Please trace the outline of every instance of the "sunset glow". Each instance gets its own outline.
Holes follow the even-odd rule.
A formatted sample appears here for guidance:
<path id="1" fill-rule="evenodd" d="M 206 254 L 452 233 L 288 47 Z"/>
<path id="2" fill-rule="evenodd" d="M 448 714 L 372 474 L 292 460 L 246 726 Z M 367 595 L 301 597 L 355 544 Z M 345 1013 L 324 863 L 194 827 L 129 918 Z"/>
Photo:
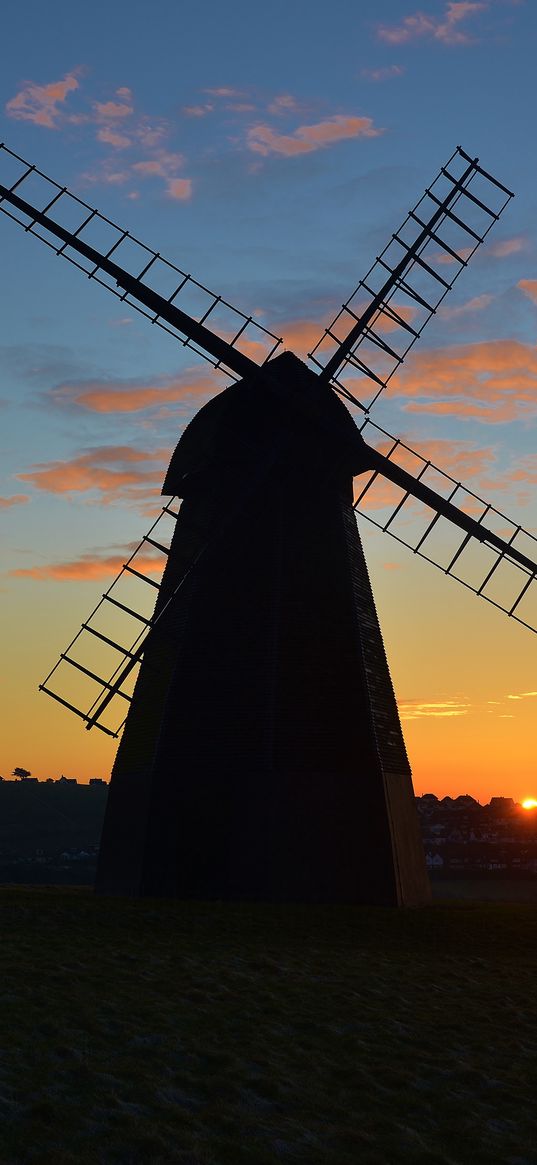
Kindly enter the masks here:
<path id="1" fill-rule="evenodd" d="M 519 526 L 534 537 L 537 529 L 535 428 L 537 417 L 537 230 L 534 211 L 534 5 L 515 3 L 456 4 L 427 0 L 424 11 L 390 0 L 367 9 L 342 0 L 332 21 L 324 4 L 274 1 L 269 12 L 238 0 L 231 6 L 164 6 L 156 19 L 146 7 L 121 0 L 107 8 L 106 38 L 97 23 L 83 35 L 76 19 L 51 21 L 44 7 L 33 0 L 10 8 L 10 44 L 1 79 L 1 141 L 130 233 L 195 278 L 226 302 L 270 329 L 304 359 L 458 144 L 516 195 L 474 256 L 461 244 L 431 260 L 435 272 L 450 283 L 459 255 L 469 262 L 372 410 L 372 421 L 491 504 L 486 517 L 504 539 Z M 223 375 L 61 259 L 0 213 L 2 265 L 6 290 L 0 339 L 2 675 L 3 732 L 0 774 L 22 765 L 36 776 L 109 777 L 117 743 L 38 692 L 39 685 L 155 518 L 169 455 L 198 408 L 226 384 Z M 471 794 L 485 804 L 493 796 L 511 796 L 530 811 L 537 803 L 525 794 L 535 779 L 535 634 L 505 616 L 492 605 L 501 594 L 510 609 L 513 579 L 505 563 L 495 571 L 489 604 L 402 546 L 416 514 L 403 509 L 387 533 L 360 517 L 360 525 L 417 793 Z M 383 507 L 398 503 L 398 488 L 379 477 L 364 506 L 365 515 L 383 525 Z M 439 559 L 447 565 L 455 552 L 446 522 L 433 529 Z M 393 301 L 412 334 L 420 309 L 399 290 Z M 356 368 L 356 395 L 363 403 L 375 390 Z M 149 551 L 139 566 L 154 579 L 159 566 Z M 416 459 L 398 449 L 399 464 L 417 473 Z M 381 323 L 388 345 L 396 332 L 389 316 Z M 42 197 L 36 172 L 27 198 Z M 476 502 L 468 491 L 460 504 L 473 514 Z M 387 452 L 393 441 L 379 432 L 376 443 Z M 361 312 L 368 301 L 362 287 L 355 302 Z M 177 43 L 191 45 L 177 65 Z M 308 505 L 307 480 L 296 507 Z"/>

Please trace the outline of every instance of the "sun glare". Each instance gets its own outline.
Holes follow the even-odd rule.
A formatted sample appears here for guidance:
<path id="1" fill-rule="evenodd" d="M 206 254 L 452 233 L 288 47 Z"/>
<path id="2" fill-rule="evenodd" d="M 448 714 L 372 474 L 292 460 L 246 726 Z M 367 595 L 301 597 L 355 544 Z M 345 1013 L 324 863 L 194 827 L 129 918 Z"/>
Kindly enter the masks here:
<path id="1" fill-rule="evenodd" d="M 526 810 L 531 810 L 537 807 L 537 800 L 533 798 L 526 798 L 522 803 L 522 808 Z"/>

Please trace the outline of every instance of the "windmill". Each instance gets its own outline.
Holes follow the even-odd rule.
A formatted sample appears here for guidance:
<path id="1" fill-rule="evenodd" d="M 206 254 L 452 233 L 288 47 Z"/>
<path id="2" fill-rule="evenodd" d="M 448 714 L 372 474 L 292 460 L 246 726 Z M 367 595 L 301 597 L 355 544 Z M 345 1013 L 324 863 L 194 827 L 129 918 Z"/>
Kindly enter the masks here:
<path id="1" fill-rule="evenodd" d="M 307 365 L 280 347 L 278 338 L 4 147 L 0 159 L 10 173 L 0 186 L 0 211 L 226 374 L 232 383 L 201 409 L 180 438 L 162 489 L 172 498 L 40 688 L 94 727 L 121 739 L 113 771 L 101 849 L 97 888 L 102 892 L 170 896 L 415 904 L 427 901 L 428 890 L 413 798 L 411 776 L 368 573 L 355 520 L 355 511 L 525 626 L 536 631 L 537 539 L 370 420 L 370 410 L 512 195 L 459 146 L 319 340 Z M 149 552 L 166 563 L 160 586 L 141 564 Z M 450 282 L 443 276 L 443 257 L 456 269 Z"/>

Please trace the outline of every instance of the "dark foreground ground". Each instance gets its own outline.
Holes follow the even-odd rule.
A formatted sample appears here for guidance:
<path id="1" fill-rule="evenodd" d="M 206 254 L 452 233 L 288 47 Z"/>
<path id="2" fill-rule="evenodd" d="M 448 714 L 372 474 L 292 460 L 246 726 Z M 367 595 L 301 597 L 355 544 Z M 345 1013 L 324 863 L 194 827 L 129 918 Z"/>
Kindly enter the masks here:
<path id="1" fill-rule="evenodd" d="M 536 997 L 537 905 L 523 902 L 440 902 L 423 911 L 192 904 L 95 899 L 88 889 L 18 887 L 0 887 L 0 1163 L 51 1165 L 168 1165 L 264 1165 L 296 1161 L 311 1165 L 494 1165 L 537 1165 L 537 1001 Z"/>

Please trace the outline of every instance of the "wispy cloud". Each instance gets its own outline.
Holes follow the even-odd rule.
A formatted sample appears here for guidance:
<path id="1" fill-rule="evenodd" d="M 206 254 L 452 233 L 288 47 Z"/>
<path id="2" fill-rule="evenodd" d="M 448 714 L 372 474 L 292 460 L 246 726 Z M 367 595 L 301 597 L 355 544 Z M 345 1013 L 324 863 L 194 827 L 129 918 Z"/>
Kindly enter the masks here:
<path id="1" fill-rule="evenodd" d="M 456 258 L 447 252 L 439 252 L 431 254 L 430 260 L 440 265 L 451 265 L 457 262 Z M 471 246 L 463 248 L 457 248 L 456 253 L 461 260 L 466 261 L 472 253 L 474 248 Z"/>
<path id="2" fill-rule="evenodd" d="M 487 243 L 486 248 L 482 253 L 483 257 L 487 259 L 493 258 L 498 259 L 506 258 L 513 254 L 521 252 L 527 245 L 527 239 L 523 236 L 517 236 L 512 238 L 501 240 L 496 243 L 492 244 Z M 432 261 L 439 265 L 454 265 L 457 261 L 454 256 L 446 252 L 437 252 L 430 256 Z M 457 249 L 457 254 L 461 260 L 466 261 L 470 256 L 474 249 L 473 245 L 468 247 Z"/>
<path id="3" fill-rule="evenodd" d="M 450 440 L 446 438 L 409 441 L 413 448 L 414 452 L 401 445 L 398 449 L 396 463 L 415 477 L 423 468 L 423 462 L 431 462 L 427 483 L 434 489 L 437 485 L 441 492 L 446 480 L 440 479 L 437 484 L 434 479 L 434 467 L 436 466 L 456 480 L 481 479 L 483 473 L 489 473 L 495 461 L 495 450 L 489 446 L 476 447 L 472 442 Z M 380 476 L 375 479 L 373 487 L 366 493 L 360 505 L 361 510 L 372 511 L 381 510 L 396 505 L 401 498 L 401 490 L 386 478 Z M 393 443 L 389 439 L 375 442 L 375 446 L 381 453 L 388 455 Z M 355 495 L 358 497 L 363 487 L 363 478 L 356 477 Z"/>
<path id="4" fill-rule="evenodd" d="M 498 241 L 487 248 L 488 255 L 497 258 L 504 258 L 516 253 L 521 252 L 527 244 L 527 240 L 522 236 L 517 236 L 512 238 Z"/>
<path id="5" fill-rule="evenodd" d="M 40 126 L 56 130 L 76 124 L 84 127 L 84 131 L 93 134 L 97 143 L 103 148 L 94 166 L 82 176 L 85 181 L 121 186 L 143 179 L 153 179 L 164 183 L 164 192 L 171 200 L 188 201 L 192 195 L 192 178 L 184 176 L 185 160 L 182 154 L 165 147 L 174 127 L 163 119 L 154 120 L 138 109 L 131 89 L 125 86 L 116 87 L 107 100 L 93 101 L 81 91 L 77 70 L 73 70 L 61 80 L 42 85 L 30 82 L 6 103 L 6 114 L 11 117 L 31 121 Z M 71 112 L 67 106 L 67 97 L 76 90 L 79 90 L 77 112 Z M 129 192 L 129 197 L 139 197 L 139 191 L 135 189 Z"/>
<path id="6" fill-rule="evenodd" d="M 289 348 L 297 355 L 303 358 L 308 355 L 317 344 L 323 333 L 323 328 L 319 320 L 301 319 L 294 319 L 281 321 L 278 325 L 284 340 L 285 347 Z M 382 335 L 392 332 L 399 326 L 387 313 L 381 313 L 375 320 L 375 326 L 378 332 Z M 410 323 L 415 317 L 417 311 L 405 304 L 400 304 L 394 300 L 390 305 L 405 321 Z M 353 309 L 358 318 L 368 305 L 365 302 L 353 304 Z"/>
<path id="7" fill-rule="evenodd" d="M 190 118 L 201 118 L 205 117 L 214 111 L 215 106 L 211 103 L 206 103 L 202 104 L 196 104 L 187 106 L 183 106 L 181 111 L 184 116 Z"/>
<path id="8" fill-rule="evenodd" d="M 498 340 L 431 350 L 414 355 L 404 370 L 393 380 L 391 392 L 394 396 L 412 398 L 403 406 L 407 412 L 472 418 L 488 423 L 497 423 L 528 418 L 537 415 L 537 348 L 516 340 Z"/>
<path id="9" fill-rule="evenodd" d="M 243 98 L 245 95 L 244 91 L 232 87 L 222 86 L 224 87 L 206 88 L 205 87 L 204 92 L 213 97 L 231 99 Z"/>
<path id="10" fill-rule="evenodd" d="M 132 139 L 128 136 L 113 128 L 106 126 L 97 130 L 97 140 L 113 147 L 121 150 L 130 148 L 132 144 Z"/>
<path id="11" fill-rule="evenodd" d="M 537 697 L 537 691 L 529 691 L 516 694 L 508 694 L 507 699 L 512 700 L 523 700 L 529 698 L 533 698 Z"/>
<path id="12" fill-rule="evenodd" d="M 174 378 L 156 378 L 153 382 L 144 380 L 83 380 L 64 383 L 51 390 L 45 398 L 53 404 L 62 407 L 76 406 L 90 412 L 106 414 L 134 413 L 168 404 L 197 400 L 214 395 L 218 384 L 212 376 L 197 372 L 186 372 Z"/>
<path id="13" fill-rule="evenodd" d="M 152 157 L 133 163 L 131 168 L 134 173 L 143 179 L 156 177 L 164 179 L 167 194 L 171 198 L 185 201 L 189 199 L 192 193 L 192 183 L 190 179 L 177 177 L 178 172 L 184 167 L 184 159 L 181 154 L 158 149 Z"/>
<path id="14" fill-rule="evenodd" d="M 461 25 L 468 19 L 474 17 L 488 8 L 488 3 L 472 2 L 465 0 L 447 3 L 442 17 L 438 18 L 430 14 L 419 11 L 404 18 L 401 23 L 392 25 L 383 24 L 377 25 L 377 34 L 380 39 L 390 44 L 402 44 L 421 39 L 431 39 L 450 46 L 474 43 L 474 37 Z"/>
<path id="15" fill-rule="evenodd" d="M 305 358 L 312 350 L 319 340 L 322 332 L 318 322 L 307 319 L 300 319 L 286 321 L 278 325 L 283 337 L 285 348 L 289 349 L 301 358 Z"/>
<path id="16" fill-rule="evenodd" d="M 131 553 L 103 555 L 85 554 L 76 559 L 56 562 L 24 568 L 13 569 L 9 572 L 11 576 L 29 578 L 39 581 L 55 580 L 68 582 L 97 580 L 117 576 Z M 162 573 L 162 558 L 158 559 L 141 554 L 136 557 L 136 569 L 141 573 L 149 575 Z"/>
<path id="17" fill-rule="evenodd" d="M 405 71 L 404 67 L 393 63 L 392 65 L 375 68 L 365 68 L 361 70 L 361 77 L 366 80 L 378 83 L 402 76 Z"/>
<path id="18" fill-rule="evenodd" d="M 75 69 L 59 80 L 40 85 L 34 82 L 27 82 L 18 93 L 7 102 L 5 107 L 7 116 L 19 120 L 25 120 L 48 129 L 56 129 L 62 118 L 65 114 L 64 107 L 69 94 L 79 88 L 79 83 Z"/>
<path id="19" fill-rule="evenodd" d="M 469 714 L 471 706 L 469 702 L 465 700 L 448 699 L 443 701 L 431 701 L 409 700 L 398 703 L 399 714 L 402 721 L 436 717 L 440 718 L 459 717 Z"/>
<path id="20" fill-rule="evenodd" d="M 116 92 L 123 95 L 126 99 L 119 101 L 109 101 L 102 103 L 98 102 L 94 103 L 94 109 L 98 118 L 106 121 L 110 121 L 114 122 L 130 116 L 134 111 L 133 105 L 130 103 L 132 96 L 130 90 L 116 90 Z"/>
<path id="21" fill-rule="evenodd" d="M 532 280 L 528 279 L 522 279 L 518 281 L 517 286 L 533 303 L 537 304 L 537 279 Z"/>
<path id="22" fill-rule="evenodd" d="M 23 494 L 17 494 L 10 497 L 0 497 L 0 510 L 8 509 L 15 506 L 29 502 L 29 495 Z"/>
<path id="23" fill-rule="evenodd" d="M 273 98 L 269 103 L 267 107 L 268 111 L 276 116 L 285 115 L 298 112 L 300 108 L 297 99 L 290 94 L 281 94 Z"/>
<path id="24" fill-rule="evenodd" d="M 376 137 L 383 133 L 383 129 L 375 127 L 371 118 L 341 115 L 336 115 L 315 124 L 298 126 L 291 134 L 280 134 L 267 124 L 259 124 L 250 128 L 247 133 L 247 145 L 250 150 L 263 156 L 273 155 L 294 156 L 312 152 L 346 139 Z"/>
<path id="25" fill-rule="evenodd" d="M 453 307 L 442 306 L 439 310 L 438 314 L 447 319 L 452 319 L 472 313 L 481 311 L 487 308 L 494 299 L 494 295 L 486 293 L 473 298 L 460 305 Z"/>
<path id="26" fill-rule="evenodd" d="M 125 499 L 140 500 L 141 496 L 147 497 L 150 486 L 155 486 L 162 480 L 163 472 L 169 457 L 169 450 L 144 451 L 125 446 L 101 446 L 89 449 L 70 459 L 38 463 L 27 472 L 17 475 L 20 480 L 31 483 L 38 490 L 54 494 L 94 494 L 103 503 Z"/>

